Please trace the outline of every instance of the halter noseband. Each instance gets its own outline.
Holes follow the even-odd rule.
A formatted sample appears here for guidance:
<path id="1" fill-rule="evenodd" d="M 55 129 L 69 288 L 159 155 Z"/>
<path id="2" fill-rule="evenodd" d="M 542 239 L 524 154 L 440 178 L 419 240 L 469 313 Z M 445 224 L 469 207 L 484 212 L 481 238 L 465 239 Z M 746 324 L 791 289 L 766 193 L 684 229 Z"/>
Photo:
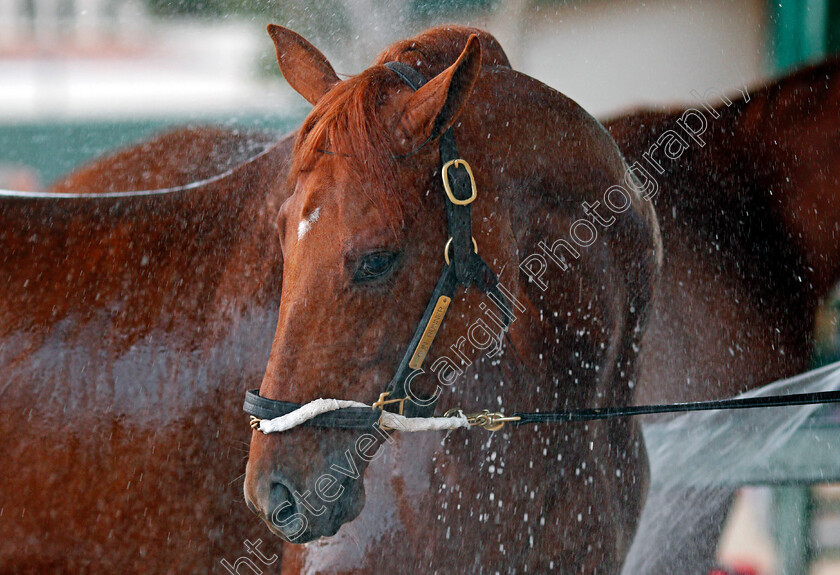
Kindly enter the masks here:
<path id="1" fill-rule="evenodd" d="M 315 416 L 301 424 L 311 426 L 350 429 L 362 429 L 377 424 L 386 405 L 397 405 L 399 415 L 410 417 L 427 417 L 434 412 L 437 396 L 420 401 L 409 397 L 408 383 L 413 372 L 420 368 L 442 323 L 447 309 L 459 286 L 467 287 L 474 285 L 489 296 L 500 310 L 506 331 L 513 315 L 506 297 L 499 289 L 497 276 L 479 254 L 472 233 L 471 203 L 477 198 L 477 189 L 472 169 L 466 161 L 459 157 L 452 126 L 444 132 L 439 141 L 443 190 L 447 199 L 445 208 L 449 238 L 444 247 L 444 269 L 393 377 L 372 407 L 345 407 Z M 277 418 L 301 409 L 301 404 L 269 399 L 260 396 L 258 390 L 248 390 L 246 394 L 243 410 L 251 416 L 251 425 L 255 429 L 261 420 Z M 428 82 L 422 74 L 408 65 L 398 62 L 389 62 L 384 65 L 415 91 Z"/>

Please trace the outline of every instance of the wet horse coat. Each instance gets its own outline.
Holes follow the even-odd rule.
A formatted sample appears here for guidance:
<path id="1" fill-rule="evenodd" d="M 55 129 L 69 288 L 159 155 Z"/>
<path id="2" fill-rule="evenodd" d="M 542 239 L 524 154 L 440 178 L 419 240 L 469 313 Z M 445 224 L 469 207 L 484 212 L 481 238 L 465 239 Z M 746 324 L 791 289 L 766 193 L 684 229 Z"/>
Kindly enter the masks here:
<path id="1" fill-rule="evenodd" d="M 276 316 L 283 267 L 274 220 L 278 208 L 291 191 L 283 183 L 292 141 L 288 140 L 223 180 L 188 194 L 120 200 L 3 200 L 2 327 L 2 474 L 0 568 L 12 571 L 208 572 L 223 558 L 251 557 L 243 542 L 261 537 L 266 558 L 278 550 L 265 539 L 266 531 L 244 509 L 235 478 L 242 468 L 235 441 L 248 439 L 240 407 L 242 391 L 263 373 Z M 769 190 L 792 178 L 778 195 L 817 190 L 817 222 L 798 228 L 835 238 L 837 208 L 830 203 L 837 185 L 837 73 L 830 67 L 752 96 L 753 104 L 734 107 L 730 122 L 753 116 L 770 131 L 780 128 L 766 119 L 787 102 L 788 132 L 738 131 L 733 143 L 722 126 L 712 149 L 680 159 L 657 195 L 666 250 L 662 297 L 655 301 L 640 385 L 646 397 L 677 400 L 722 395 L 800 370 L 806 361 L 813 304 L 836 275 L 836 257 L 803 264 L 813 254 L 830 254 L 830 242 L 804 242 L 784 218 L 809 204 L 788 201 L 769 209 L 757 192 L 750 195 L 749 218 L 709 217 L 728 199 L 738 205 L 740 189 Z M 427 567 L 445 553 L 457 553 L 464 571 L 487 572 L 494 561 L 509 567 L 513 554 L 535 571 L 597 564 L 598 555 L 617 558 L 590 525 L 586 506 L 567 523 L 548 521 L 510 500 L 518 497 L 548 511 L 562 504 L 545 490 L 588 482 L 587 468 L 552 461 L 579 457 L 581 428 L 559 432 L 529 432 L 523 440 L 506 433 L 491 437 L 450 438 L 444 447 L 435 440 L 402 440 L 367 470 L 367 503 L 360 516 L 330 540 L 285 550 L 283 572 L 371 572 L 397 555 L 405 573 Z M 234 158 L 246 137 L 223 132 L 188 132 L 166 137 L 93 166 L 59 185 L 60 191 L 111 191 L 172 186 L 214 175 L 218 169 L 192 174 L 182 166 L 213 166 L 212 158 Z M 630 161 L 646 150 L 658 126 L 642 114 L 607 124 Z M 587 547 L 557 548 L 558 558 L 536 559 L 532 546 L 543 546 L 548 528 L 552 536 L 585 537 Z M 454 461 L 478 470 L 479 498 L 469 499 L 467 485 L 452 484 Z M 823 112 L 808 130 L 797 129 L 797 96 Z M 713 345 L 710 357 L 657 343 L 655 333 L 688 342 L 685 346 Z M 505 406 L 534 407 L 536 388 L 525 385 L 521 397 L 504 397 Z M 756 239 L 776 257 L 762 266 L 760 257 L 745 258 Z M 776 292 L 754 291 L 755 284 L 786 286 L 792 272 L 807 280 Z M 521 494 L 503 490 L 502 482 L 516 472 L 526 479 Z M 526 442 L 535 465 L 512 466 L 522 447 L 510 441 Z M 536 307 L 518 323 L 537 330 L 543 318 Z M 530 366 L 547 362 L 521 345 L 516 348 Z M 742 345 L 747 332 L 750 353 L 731 355 L 728 346 Z M 466 406 L 502 390 L 480 388 Z M 303 236 L 308 241 L 324 221 L 322 211 Z M 169 167 L 154 175 L 147 168 L 171 157 Z M 735 314 L 746 293 L 758 302 L 741 307 L 749 316 Z M 545 482 L 545 464 L 560 472 L 553 482 Z M 670 387 L 653 385 L 685 380 L 690 373 L 692 385 Z M 723 246 L 716 240 L 723 230 L 734 231 Z M 485 531 L 482 541 L 468 540 L 475 529 Z M 784 314 L 784 302 L 794 301 L 796 313 Z M 692 248 L 697 237 L 708 242 L 706 250 Z M 704 186 L 709 173 L 728 175 Z M 737 300 L 715 293 L 722 284 Z M 467 508 L 475 514 L 468 520 L 456 516 Z M 750 356 L 772 359 L 768 362 L 746 362 Z M 775 326 L 767 338 L 761 332 L 768 323 Z M 781 147 L 763 144 L 774 135 Z M 491 167 L 501 168 L 506 149 Z M 559 233 L 546 222 L 546 237 Z M 691 194 L 697 185 L 709 194 Z M 542 127 L 555 136 L 556 126 Z"/>
<path id="2" fill-rule="evenodd" d="M 242 541 L 258 539 L 263 530 L 256 527 L 242 502 L 240 474 L 248 435 L 242 431 L 239 394 L 262 374 L 276 319 L 281 271 L 274 221 L 281 197 L 272 182 L 283 171 L 293 140 L 228 131 L 187 128 L 92 164 L 53 187 L 59 193 L 107 193 L 177 187 L 208 179 L 200 188 L 120 198 L 0 198 L 0 294 L 0 396 L 2 403 L 0 462 L 0 572 L 26 573 L 143 572 L 205 573 L 246 552 Z"/>

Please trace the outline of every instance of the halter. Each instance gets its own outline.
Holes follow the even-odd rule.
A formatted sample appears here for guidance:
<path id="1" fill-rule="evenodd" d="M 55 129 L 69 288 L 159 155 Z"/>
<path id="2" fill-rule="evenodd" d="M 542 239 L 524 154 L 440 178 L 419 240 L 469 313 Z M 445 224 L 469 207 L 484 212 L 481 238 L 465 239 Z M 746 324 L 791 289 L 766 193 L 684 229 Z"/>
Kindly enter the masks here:
<path id="1" fill-rule="evenodd" d="M 442 182 L 447 201 L 445 205 L 449 238 L 444 247 L 444 268 L 395 374 L 377 401 L 370 405 L 353 401 L 319 399 L 305 405 L 265 398 L 256 390 L 247 390 L 243 410 L 251 416 L 251 428 L 266 433 L 283 431 L 299 425 L 343 429 L 370 429 L 374 426 L 384 430 L 419 431 L 479 427 L 495 432 L 509 422 L 515 425 L 588 421 L 649 414 L 831 403 L 840 403 L 840 391 L 836 391 L 670 404 L 612 407 L 533 413 L 516 412 L 509 416 L 488 410 L 466 415 L 459 409 L 450 410 L 442 417 L 432 417 L 438 396 L 423 400 L 409 397 L 409 387 L 412 376 L 421 373 L 420 368 L 443 321 L 444 316 L 459 286 L 468 287 L 474 285 L 491 298 L 501 313 L 506 332 L 513 316 L 507 298 L 500 288 L 497 276 L 480 256 L 472 231 L 471 205 L 478 196 L 474 175 L 468 163 L 458 156 L 453 130 L 451 126 L 439 139 Z M 397 62 L 387 62 L 386 66 L 416 92 L 427 80 L 410 66 Z M 397 413 L 386 411 L 386 406 L 396 406 Z M 437 135 L 432 134 L 422 147 Z"/>
<path id="2" fill-rule="evenodd" d="M 385 406 L 397 406 L 398 414 L 407 417 L 428 417 L 434 412 L 437 396 L 422 400 L 410 398 L 409 386 L 413 375 L 417 375 L 443 321 L 446 312 L 459 286 L 466 288 L 474 285 L 490 297 L 499 310 L 506 331 L 513 315 L 505 294 L 500 290 L 497 276 L 479 254 L 477 244 L 472 234 L 471 204 L 477 199 L 478 194 L 474 175 L 467 161 L 459 157 L 452 126 L 444 132 L 439 141 L 443 190 L 446 197 L 446 215 L 449 238 L 443 248 L 445 264 L 427 305 L 394 375 L 376 402 L 368 407 L 349 406 L 337 408 L 307 420 L 305 425 L 350 429 L 368 428 L 378 423 Z M 258 390 L 248 390 L 245 398 L 244 411 L 251 416 L 252 427 L 256 427 L 261 420 L 281 417 L 301 409 L 301 404 L 268 399 L 260 396 Z M 427 82 L 423 75 L 408 65 L 397 62 L 389 62 L 384 65 L 415 91 Z"/>

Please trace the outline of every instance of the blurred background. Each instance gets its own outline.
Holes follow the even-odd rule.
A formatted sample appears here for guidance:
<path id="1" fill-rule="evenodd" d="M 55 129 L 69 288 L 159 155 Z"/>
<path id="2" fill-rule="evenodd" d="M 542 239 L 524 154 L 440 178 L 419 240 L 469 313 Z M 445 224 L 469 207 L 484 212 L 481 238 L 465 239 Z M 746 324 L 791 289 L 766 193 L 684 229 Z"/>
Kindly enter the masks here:
<path id="1" fill-rule="evenodd" d="M 499 39 L 516 68 L 560 90 L 602 120 L 635 107 L 689 103 L 692 90 L 702 93 L 713 86 L 728 91 L 745 84 L 751 87 L 766 79 L 840 51 L 840 0 L 771 1 L 767 0 L 650 0 L 645 2 L 604 0 L 133 0 L 0 0 L 0 189 L 37 190 L 84 161 L 174 124 L 209 123 L 258 127 L 280 132 L 292 129 L 305 115 L 309 106 L 282 81 L 265 27 L 271 21 L 297 30 L 323 50 L 340 74 L 357 74 L 388 44 L 435 24 L 453 22 L 484 27 Z M 735 506 L 719 551 L 723 566 L 754 575 L 840 574 L 840 487 L 801 486 L 786 492 L 768 488 L 745 487 Z M 826 305 L 817 321 L 815 366 L 840 357 L 837 302 Z"/>

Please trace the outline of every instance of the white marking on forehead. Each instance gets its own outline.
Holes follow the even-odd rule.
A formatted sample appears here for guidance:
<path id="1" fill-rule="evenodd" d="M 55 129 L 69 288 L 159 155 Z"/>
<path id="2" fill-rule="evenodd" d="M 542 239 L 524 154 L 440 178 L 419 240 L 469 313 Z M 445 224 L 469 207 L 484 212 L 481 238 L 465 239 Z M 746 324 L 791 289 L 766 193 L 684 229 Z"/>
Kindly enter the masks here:
<path id="1" fill-rule="evenodd" d="M 301 220 L 298 226 L 298 241 L 302 240 L 305 235 L 311 228 L 314 223 L 318 221 L 320 214 L 320 207 L 318 207 L 311 212 L 309 216 Z"/>

